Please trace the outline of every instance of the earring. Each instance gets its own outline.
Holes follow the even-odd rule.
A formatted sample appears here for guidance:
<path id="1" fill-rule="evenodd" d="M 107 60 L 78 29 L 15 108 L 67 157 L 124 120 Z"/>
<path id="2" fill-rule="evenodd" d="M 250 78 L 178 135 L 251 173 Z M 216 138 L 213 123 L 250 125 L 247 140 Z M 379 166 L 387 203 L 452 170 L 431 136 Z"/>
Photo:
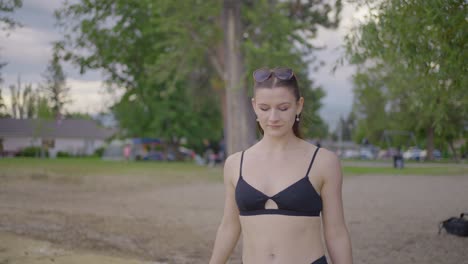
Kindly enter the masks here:
<path id="1" fill-rule="evenodd" d="M 257 116 L 256 121 L 258 122 L 259 121 Z"/>
<path id="2" fill-rule="evenodd" d="M 296 121 L 299 122 L 300 120 L 299 115 L 296 115 Z"/>

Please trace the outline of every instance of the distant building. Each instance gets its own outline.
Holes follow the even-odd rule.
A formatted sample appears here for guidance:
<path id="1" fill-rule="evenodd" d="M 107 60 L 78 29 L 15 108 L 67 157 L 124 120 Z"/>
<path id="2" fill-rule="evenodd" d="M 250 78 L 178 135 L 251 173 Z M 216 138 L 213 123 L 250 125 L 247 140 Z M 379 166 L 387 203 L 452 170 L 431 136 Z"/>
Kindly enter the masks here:
<path id="1" fill-rule="evenodd" d="M 101 127 L 93 120 L 77 119 L 51 120 L 23 119 L 0 119 L 0 150 L 3 155 L 12 155 L 18 152 L 25 147 L 36 146 L 45 146 L 52 157 L 58 152 L 66 152 L 72 155 L 88 155 L 93 154 L 95 150 L 103 145 L 106 139 L 110 138 L 115 132 L 115 130 Z"/>

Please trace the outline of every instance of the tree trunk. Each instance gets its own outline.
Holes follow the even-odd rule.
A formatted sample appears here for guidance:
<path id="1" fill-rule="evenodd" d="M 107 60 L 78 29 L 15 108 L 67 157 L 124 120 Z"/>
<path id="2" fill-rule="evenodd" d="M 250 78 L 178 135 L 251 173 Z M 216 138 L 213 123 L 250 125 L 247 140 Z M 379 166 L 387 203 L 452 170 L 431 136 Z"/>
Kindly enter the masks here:
<path id="1" fill-rule="evenodd" d="M 453 159 L 458 163 L 460 163 L 460 157 L 459 159 L 455 146 L 454 148 L 453 140 L 449 140 L 449 146 L 453 154 Z"/>
<path id="2" fill-rule="evenodd" d="M 240 8 L 241 2 L 236 0 L 224 0 L 223 11 L 224 40 L 225 70 L 225 74 L 224 78 L 226 85 L 226 118 L 225 133 L 226 139 L 227 155 L 246 149 L 255 142 L 255 121 L 249 111 L 252 111 L 250 103 L 247 97 L 247 90 L 243 82 L 244 70 L 244 63 L 240 47 L 242 36 L 240 13 Z"/>
<path id="3" fill-rule="evenodd" d="M 427 144 L 426 148 L 427 150 L 427 154 L 426 159 L 430 161 L 431 161 L 435 158 L 433 158 L 434 144 L 434 127 L 432 123 L 431 125 L 429 125 L 427 133 Z"/>

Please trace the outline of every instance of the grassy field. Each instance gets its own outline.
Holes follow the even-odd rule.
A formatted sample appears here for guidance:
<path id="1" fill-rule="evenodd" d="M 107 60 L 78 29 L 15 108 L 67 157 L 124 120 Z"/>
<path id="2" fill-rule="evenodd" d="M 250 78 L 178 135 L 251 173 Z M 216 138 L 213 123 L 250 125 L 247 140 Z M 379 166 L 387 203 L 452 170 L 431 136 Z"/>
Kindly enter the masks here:
<path id="1" fill-rule="evenodd" d="M 409 167 L 402 169 L 395 169 L 391 167 L 375 167 L 353 166 L 344 166 L 343 171 L 344 175 L 408 175 L 428 175 L 435 176 L 458 175 L 468 175 L 468 168 L 461 166 L 451 166 L 448 164 L 440 164 L 440 166 L 434 167 Z"/>
<path id="2" fill-rule="evenodd" d="M 190 163 L 178 162 L 135 162 L 107 161 L 99 159 L 83 158 L 47 159 L 21 158 L 14 159 L 0 159 L 0 177 L 10 177 L 14 175 L 17 177 L 62 177 L 85 176 L 100 176 L 102 175 L 115 177 L 132 175 L 136 177 L 141 177 L 152 178 L 159 181 L 175 181 L 188 182 L 192 179 L 196 181 L 204 180 L 211 181 L 220 181 L 222 171 L 220 167 L 212 168 L 207 168 Z"/>
<path id="3" fill-rule="evenodd" d="M 14 174 L 17 177 L 35 175 L 31 177 L 58 177 L 100 175 L 111 175 L 117 177 L 120 175 L 133 175 L 136 177 L 148 177 L 163 181 L 167 180 L 174 181 L 181 181 L 185 182 L 192 180 L 222 181 L 222 166 L 211 168 L 196 165 L 192 163 L 176 162 L 128 162 L 108 161 L 92 158 L 41 159 L 25 158 L 16 158 L 14 159 L 0 159 L 0 177 L 10 177 Z M 427 163 L 417 166 L 409 166 L 403 169 L 396 169 L 392 168 L 390 163 L 361 162 L 356 164 L 343 161 L 343 172 L 345 176 L 352 175 L 436 175 L 468 175 L 468 166 L 464 164 L 436 163 L 428 165 Z"/>

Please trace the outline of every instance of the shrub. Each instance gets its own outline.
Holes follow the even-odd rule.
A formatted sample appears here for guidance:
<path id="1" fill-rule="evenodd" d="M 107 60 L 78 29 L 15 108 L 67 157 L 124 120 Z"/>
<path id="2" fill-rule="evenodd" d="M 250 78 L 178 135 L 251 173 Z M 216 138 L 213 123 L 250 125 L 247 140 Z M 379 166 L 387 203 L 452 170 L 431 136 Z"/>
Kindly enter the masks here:
<path id="1" fill-rule="evenodd" d="M 34 146 L 30 146 L 22 149 L 16 154 L 16 156 L 21 157 L 40 157 L 41 155 L 41 147 Z M 45 151 L 45 156 L 48 157 L 49 155 L 48 151 L 46 149 Z"/>
<path id="2" fill-rule="evenodd" d="M 68 158 L 73 156 L 70 154 L 70 153 L 62 151 L 58 151 L 56 155 L 57 158 Z"/>
<path id="3" fill-rule="evenodd" d="M 100 157 L 102 157 L 105 149 L 104 147 L 101 147 L 97 148 L 94 152 L 93 156 Z"/>

